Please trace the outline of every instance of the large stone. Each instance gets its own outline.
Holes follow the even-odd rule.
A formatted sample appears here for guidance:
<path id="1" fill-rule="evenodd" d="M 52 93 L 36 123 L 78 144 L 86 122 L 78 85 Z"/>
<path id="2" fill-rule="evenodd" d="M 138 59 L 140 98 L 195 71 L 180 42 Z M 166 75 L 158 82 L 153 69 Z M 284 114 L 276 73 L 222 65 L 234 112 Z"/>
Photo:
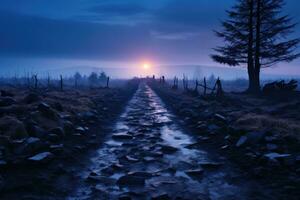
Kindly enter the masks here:
<path id="1" fill-rule="evenodd" d="M 32 121 L 28 121 L 27 123 L 26 121 L 26 129 L 28 133 L 29 136 L 34 137 L 43 138 L 47 135 L 46 131 L 41 128 L 37 125 L 38 124 Z"/>
<path id="2" fill-rule="evenodd" d="M 14 99 L 11 97 L 3 97 L 1 98 L 0 99 L 0 107 L 9 106 L 10 106 L 16 103 L 15 99 Z"/>
<path id="3" fill-rule="evenodd" d="M 39 94 L 34 93 L 30 93 L 24 97 L 23 101 L 27 104 L 29 104 L 40 101 L 41 100 L 39 96 L 37 95 Z"/>
<path id="4" fill-rule="evenodd" d="M 112 178 L 110 178 L 106 176 L 98 175 L 97 173 L 91 172 L 87 178 L 88 181 L 100 183 L 104 184 L 111 185 L 115 184 L 116 180 Z"/>
<path id="5" fill-rule="evenodd" d="M 139 171 L 135 171 L 131 172 L 128 172 L 128 175 L 141 177 L 147 179 L 152 177 L 153 175 L 153 174 L 149 172 Z"/>
<path id="6" fill-rule="evenodd" d="M 1 91 L 1 96 L 4 97 L 13 97 L 14 95 L 14 94 L 10 92 L 5 90 L 1 90 L 0 93 Z"/>
<path id="7" fill-rule="evenodd" d="M 218 168 L 222 165 L 223 165 L 223 163 L 217 162 L 201 162 L 199 163 L 201 167 L 210 169 L 211 167 L 211 169 Z"/>
<path id="8" fill-rule="evenodd" d="M 134 175 L 125 175 L 121 177 L 120 177 L 117 182 L 118 185 L 125 186 L 129 185 L 130 187 L 130 185 L 135 186 L 143 186 L 145 183 L 145 178 L 143 177 L 138 176 Z"/>
<path id="9" fill-rule="evenodd" d="M 66 135 L 70 135 L 74 133 L 74 124 L 72 122 L 68 121 L 64 121 L 63 124 L 63 129 Z"/>
<path id="10" fill-rule="evenodd" d="M 115 133 L 117 134 L 113 134 L 112 137 L 114 139 L 132 139 L 133 137 L 133 136 L 126 133 Z"/>
<path id="11" fill-rule="evenodd" d="M 57 128 L 54 128 L 49 131 L 51 134 L 55 134 L 56 135 L 60 138 L 64 138 L 65 136 L 64 130 L 60 127 L 55 127 Z"/>
<path id="12" fill-rule="evenodd" d="M 98 118 L 95 113 L 90 111 L 85 111 L 87 112 L 83 112 L 79 114 L 79 117 L 83 119 L 84 120 L 90 121 L 91 120 L 97 120 Z"/>
<path id="13" fill-rule="evenodd" d="M 42 149 L 46 147 L 39 138 L 34 137 L 30 137 L 26 139 L 24 143 L 26 152 L 30 153 L 37 152 Z"/>
<path id="14" fill-rule="evenodd" d="M 161 145 L 161 150 L 163 153 L 168 154 L 176 152 L 178 149 L 174 147 L 166 145 Z"/>
<path id="15" fill-rule="evenodd" d="M 56 103 L 53 103 L 53 108 L 57 110 L 62 112 L 64 110 L 62 104 L 58 102 L 54 102 Z"/>
<path id="16" fill-rule="evenodd" d="M 267 145 L 266 143 L 266 147 L 269 151 L 273 151 L 278 149 L 278 145 L 270 143 L 268 143 Z"/>
<path id="17" fill-rule="evenodd" d="M 261 131 L 252 131 L 254 132 L 250 132 L 246 134 L 246 136 L 248 140 L 249 143 L 254 144 L 255 144 L 262 141 L 264 138 L 266 134 L 265 132 Z"/>
<path id="18" fill-rule="evenodd" d="M 47 103 L 43 102 L 38 105 L 38 109 L 43 115 L 44 116 L 50 119 L 57 119 L 58 117 L 57 113 L 47 104 Z"/>
<path id="19" fill-rule="evenodd" d="M 167 193 L 163 193 L 163 194 L 154 195 L 151 199 L 152 200 L 171 200 L 171 198 Z"/>
<path id="20" fill-rule="evenodd" d="M 197 168 L 199 169 L 186 170 L 185 173 L 191 176 L 199 176 L 203 174 L 204 172 L 205 171 L 201 168 Z"/>
<path id="21" fill-rule="evenodd" d="M 28 136 L 27 132 L 23 123 L 17 119 L 13 117 L 7 116 L 0 119 L 0 132 L 3 132 L 4 135 L 8 136 L 13 139 L 20 139 L 24 138 Z"/>

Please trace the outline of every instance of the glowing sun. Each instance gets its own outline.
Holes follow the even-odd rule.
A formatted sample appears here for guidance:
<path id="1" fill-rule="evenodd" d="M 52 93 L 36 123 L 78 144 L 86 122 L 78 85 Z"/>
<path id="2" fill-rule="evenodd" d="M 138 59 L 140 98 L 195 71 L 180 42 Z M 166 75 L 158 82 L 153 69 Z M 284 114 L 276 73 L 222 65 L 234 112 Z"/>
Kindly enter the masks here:
<path id="1" fill-rule="evenodd" d="M 143 65 L 143 69 L 148 70 L 150 68 L 150 64 L 148 63 L 144 63 Z"/>

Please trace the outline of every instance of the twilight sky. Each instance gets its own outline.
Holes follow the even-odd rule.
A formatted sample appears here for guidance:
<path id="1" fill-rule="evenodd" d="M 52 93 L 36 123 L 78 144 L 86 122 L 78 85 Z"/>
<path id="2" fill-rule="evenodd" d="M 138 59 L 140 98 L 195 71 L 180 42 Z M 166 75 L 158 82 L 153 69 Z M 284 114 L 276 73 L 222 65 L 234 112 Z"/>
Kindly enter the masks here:
<path id="1" fill-rule="evenodd" d="M 0 68 L 5 69 L 25 65 L 32 68 L 48 68 L 52 65 L 64 67 L 86 66 L 99 67 L 112 67 L 133 66 L 145 61 L 158 65 L 184 65 L 219 66 L 210 59 L 211 49 L 221 43 L 215 36 L 211 30 L 220 28 L 220 20 L 225 18 L 225 10 L 230 8 L 236 0 L 0 0 Z M 287 64 L 283 64 L 275 70 L 270 70 L 271 73 L 300 74 L 300 60 Z M 300 0 L 286 0 L 287 4 L 284 11 L 294 17 L 296 22 L 300 22 L 299 10 L 300 6 Z M 294 36 L 300 36 L 300 25 L 299 25 Z"/>

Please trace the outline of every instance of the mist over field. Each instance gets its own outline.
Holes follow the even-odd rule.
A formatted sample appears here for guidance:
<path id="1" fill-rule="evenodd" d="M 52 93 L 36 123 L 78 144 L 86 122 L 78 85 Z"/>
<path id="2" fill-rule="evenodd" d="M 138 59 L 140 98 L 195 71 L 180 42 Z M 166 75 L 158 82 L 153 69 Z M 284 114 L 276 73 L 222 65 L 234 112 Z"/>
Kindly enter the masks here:
<path id="1" fill-rule="evenodd" d="M 194 64 L 167 64 L 161 65 L 157 64 L 153 64 L 150 69 L 146 71 L 142 69 L 143 62 L 126 64 L 115 62 L 104 62 L 92 60 L 46 59 L 41 58 L 37 59 L 20 58 L 16 59 L 10 58 L 0 58 L 1 63 L 0 72 L 0 77 L 12 77 L 16 76 L 20 77 L 37 73 L 41 77 L 46 77 L 48 74 L 54 77 L 59 77 L 61 74 L 67 77 L 73 76 L 77 72 L 87 76 L 92 72 L 101 72 L 103 71 L 113 78 L 120 79 L 129 79 L 135 77 L 139 77 L 156 75 L 157 77 L 165 75 L 169 80 L 175 76 L 182 77 L 184 73 L 191 79 L 201 79 L 205 76 L 208 77 L 212 74 L 225 80 L 246 79 L 248 78 L 246 68 L 242 67 L 234 67 Z M 262 79 L 266 80 L 281 79 L 291 79 L 293 78 L 298 79 L 300 75 L 298 72 L 298 68 L 284 64 L 262 71 Z"/>
<path id="2" fill-rule="evenodd" d="M 0 0 L 0 200 L 207 200 L 299 200 L 300 194 L 300 31 L 299 0 Z"/>

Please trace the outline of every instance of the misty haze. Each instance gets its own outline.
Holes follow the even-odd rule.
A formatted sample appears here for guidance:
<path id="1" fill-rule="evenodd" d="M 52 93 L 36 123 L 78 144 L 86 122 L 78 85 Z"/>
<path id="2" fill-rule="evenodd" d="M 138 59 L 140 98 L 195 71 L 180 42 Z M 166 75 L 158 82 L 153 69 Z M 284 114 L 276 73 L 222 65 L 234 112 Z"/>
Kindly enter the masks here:
<path id="1" fill-rule="evenodd" d="M 142 0 L 25 0 L 0 0 L 0 199 L 65 200 L 109 199 L 124 200 L 265 200 L 298 200 L 300 196 L 300 86 L 300 29 L 299 0 L 162 0 L 158 1 Z"/>

